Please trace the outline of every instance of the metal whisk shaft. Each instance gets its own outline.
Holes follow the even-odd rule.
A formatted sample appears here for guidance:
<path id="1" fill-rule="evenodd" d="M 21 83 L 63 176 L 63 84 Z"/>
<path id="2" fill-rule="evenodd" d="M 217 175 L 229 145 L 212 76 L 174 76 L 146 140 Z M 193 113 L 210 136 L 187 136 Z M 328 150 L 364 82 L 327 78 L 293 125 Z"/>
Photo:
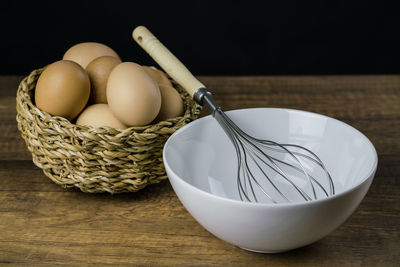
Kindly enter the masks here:
<path id="1" fill-rule="evenodd" d="M 288 195 L 293 196 L 294 195 L 305 201 L 309 201 L 318 199 L 320 195 L 328 197 L 335 194 L 335 190 L 333 181 L 329 173 L 318 156 L 308 149 L 298 145 L 292 144 L 280 144 L 273 141 L 254 138 L 243 131 L 228 117 L 214 101 L 210 92 L 205 88 L 200 88 L 194 96 L 195 100 L 206 107 L 221 126 L 233 144 L 237 154 L 237 186 L 240 199 L 244 201 L 255 202 L 260 202 L 260 198 L 264 196 L 271 202 L 276 203 L 294 201 Z M 322 182 L 311 174 L 318 168 L 325 178 L 325 182 L 328 188 L 326 189 Z M 279 155 L 285 156 L 282 159 L 278 158 Z M 310 192 L 303 190 L 308 187 Z M 299 187 L 299 182 L 304 186 Z M 289 171 L 295 174 L 289 175 Z M 301 180 L 296 182 L 301 176 Z M 307 187 L 303 184 L 307 182 Z"/>

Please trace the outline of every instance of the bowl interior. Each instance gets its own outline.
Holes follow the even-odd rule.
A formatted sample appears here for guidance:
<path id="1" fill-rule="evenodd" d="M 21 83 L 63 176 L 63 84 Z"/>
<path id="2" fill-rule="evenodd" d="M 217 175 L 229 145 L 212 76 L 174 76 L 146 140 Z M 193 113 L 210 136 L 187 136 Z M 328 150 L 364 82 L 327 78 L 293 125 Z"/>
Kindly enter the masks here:
<path id="1" fill-rule="evenodd" d="M 360 132 L 347 124 L 325 116 L 308 112 L 285 109 L 259 108 L 257 109 L 246 109 L 231 111 L 226 113 L 242 130 L 256 138 L 272 140 L 279 143 L 300 145 L 314 152 L 320 158 L 331 175 L 334 182 L 336 195 L 360 184 L 370 176 L 377 164 L 376 152 L 370 141 Z M 164 149 L 164 164 L 181 179 L 199 189 L 218 196 L 236 200 L 240 200 L 237 182 L 237 154 L 232 143 L 214 118 L 208 116 L 191 123 L 174 133 L 167 142 Z M 302 201 L 301 195 L 296 192 L 291 185 L 278 174 L 272 171 L 268 175 L 285 194 L 289 194 L 292 201 Z M 312 189 L 306 179 L 294 171 L 291 176 L 296 182 L 297 186 L 306 192 Z M 255 172 L 254 176 L 262 183 L 263 187 L 271 187 L 262 174 Z M 254 190 L 260 202 L 271 202 L 268 198 L 264 196 L 260 190 Z M 284 161 L 290 160 L 290 154 L 276 153 L 275 157 Z M 317 172 L 312 173 L 312 177 L 319 177 L 324 175 L 323 171 L 308 165 Z M 319 182 L 327 189 L 329 185 L 327 179 L 323 179 Z M 318 197 L 324 197 L 323 192 L 317 190 Z M 257 166 L 250 166 L 253 170 Z"/>

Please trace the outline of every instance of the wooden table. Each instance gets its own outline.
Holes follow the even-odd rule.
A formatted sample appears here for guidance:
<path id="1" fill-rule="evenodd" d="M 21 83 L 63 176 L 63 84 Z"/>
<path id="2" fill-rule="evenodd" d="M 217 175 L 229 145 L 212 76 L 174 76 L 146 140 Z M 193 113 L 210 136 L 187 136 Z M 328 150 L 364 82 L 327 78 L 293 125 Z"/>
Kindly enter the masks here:
<path id="1" fill-rule="evenodd" d="M 280 107 L 302 109 L 324 114 L 344 121 L 357 128 L 369 137 L 376 147 L 379 155 L 379 162 L 376 177 L 366 197 L 351 218 L 327 237 L 309 246 L 280 254 L 258 254 L 246 251 L 217 239 L 198 224 L 182 206 L 167 180 L 136 193 L 115 195 L 103 194 L 88 194 L 72 190 L 66 190 L 53 183 L 34 165 L 16 126 L 15 95 L 21 76 L 2 76 L 0 80 L 0 264 L 23 265 L 62 265 L 115 264 L 145 266 L 287 266 L 399 266 L 400 256 L 400 76 L 351 76 L 261 77 L 199 77 L 215 94 L 215 98 L 225 110 L 252 107 Z"/>

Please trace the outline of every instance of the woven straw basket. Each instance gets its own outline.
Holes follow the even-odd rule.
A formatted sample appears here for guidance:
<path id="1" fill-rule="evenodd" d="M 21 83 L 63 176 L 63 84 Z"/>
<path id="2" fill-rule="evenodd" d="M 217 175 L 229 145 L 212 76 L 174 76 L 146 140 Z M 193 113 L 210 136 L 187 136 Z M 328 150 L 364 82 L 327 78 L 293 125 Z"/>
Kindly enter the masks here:
<path id="1" fill-rule="evenodd" d="M 124 130 L 120 130 L 108 127 L 97 128 L 78 126 L 63 118 L 51 115 L 38 109 L 32 101 L 37 80 L 44 68 L 34 71 L 20 83 L 17 93 L 17 116 L 18 128 L 29 150 L 32 154 L 33 161 L 39 168 L 43 169 L 44 174 L 56 183 L 66 188 L 76 187 L 84 192 L 97 193 L 102 192 L 117 193 L 138 191 L 147 185 L 159 182 L 167 177 L 162 160 L 162 150 L 166 141 L 173 132 L 189 122 L 197 118 L 200 112 L 200 108 L 182 88 L 172 81 L 174 86 L 180 94 L 184 101 L 185 112 L 183 116 L 171 119 L 147 126 L 139 127 L 132 127 Z"/>

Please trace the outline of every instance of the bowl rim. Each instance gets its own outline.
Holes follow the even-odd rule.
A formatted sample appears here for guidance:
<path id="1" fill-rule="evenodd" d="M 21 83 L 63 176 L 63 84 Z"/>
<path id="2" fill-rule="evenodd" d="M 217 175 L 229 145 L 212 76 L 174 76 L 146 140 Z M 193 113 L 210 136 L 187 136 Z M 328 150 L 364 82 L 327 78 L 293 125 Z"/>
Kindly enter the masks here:
<path id="1" fill-rule="evenodd" d="M 256 207 L 295 207 L 320 203 L 332 200 L 348 194 L 355 190 L 356 190 L 369 180 L 374 178 L 374 174 L 376 171 L 378 163 L 378 154 L 373 144 L 367 136 L 354 127 L 344 122 L 326 115 L 308 111 L 295 109 L 269 107 L 267 108 L 262 107 L 258 108 L 250 108 L 238 109 L 226 111 L 226 114 L 249 110 L 276 110 L 287 111 L 297 113 L 302 113 L 311 114 L 311 115 L 329 119 L 346 126 L 350 128 L 359 134 L 365 139 L 372 149 L 374 160 L 371 168 L 365 177 L 356 185 L 332 196 L 320 199 L 308 201 L 285 203 L 263 203 L 243 201 L 215 195 L 209 192 L 203 190 L 189 183 L 176 174 L 169 165 L 165 154 L 170 142 L 175 136 L 198 123 L 205 120 L 209 120 L 213 119 L 212 114 L 198 119 L 187 124 L 176 131 L 169 137 L 164 146 L 163 151 L 163 160 L 166 171 L 172 173 L 181 182 L 192 189 L 202 194 L 206 194 L 208 196 L 217 200 L 224 201 L 234 204 L 244 205 L 248 205 Z M 167 179 L 170 179 L 169 174 Z"/>

